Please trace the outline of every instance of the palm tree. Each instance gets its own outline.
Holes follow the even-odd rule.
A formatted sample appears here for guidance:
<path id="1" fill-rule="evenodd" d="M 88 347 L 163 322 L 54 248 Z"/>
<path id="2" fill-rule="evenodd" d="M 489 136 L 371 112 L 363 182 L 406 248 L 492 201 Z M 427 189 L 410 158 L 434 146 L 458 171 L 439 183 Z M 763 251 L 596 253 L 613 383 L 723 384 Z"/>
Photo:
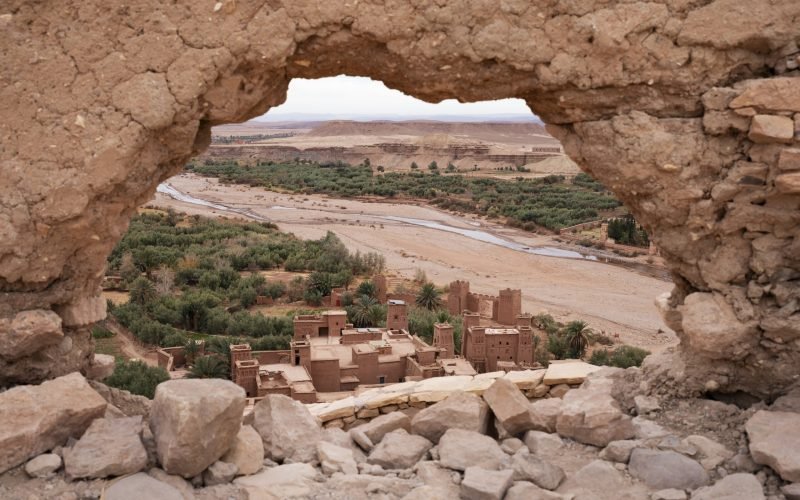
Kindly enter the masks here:
<path id="1" fill-rule="evenodd" d="M 377 290 L 374 282 L 370 280 L 366 280 L 359 284 L 356 290 L 356 295 L 361 296 L 367 296 L 373 298 L 377 297 Z"/>
<path id="2" fill-rule="evenodd" d="M 355 327 L 368 327 L 376 325 L 375 320 L 377 315 L 376 311 L 379 305 L 375 298 L 367 295 L 361 295 L 351 307 L 351 318 Z"/>
<path id="3" fill-rule="evenodd" d="M 187 378 L 218 378 L 225 379 L 229 378 L 229 371 L 228 364 L 218 357 L 216 356 L 211 355 L 198 358 L 187 374 Z"/>
<path id="4" fill-rule="evenodd" d="M 143 306 L 152 300 L 156 298 L 157 294 L 156 290 L 152 282 L 148 279 L 144 277 L 139 277 L 133 281 L 130 287 L 129 300 L 134 303 Z"/>
<path id="5" fill-rule="evenodd" d="M 567 324 L 564 330 L 565 339 L 571 356 L 578 358 L 582 358 L 585 354 L 589 344 L 592 339 L 592 332 L 587 323 L 581 320 L 576 320 Z"/>
<path id="6" fill-rule="evenodd" d="M 206 350 L 217 355 L 222 358 L 228 360 L 230 359 L 232 342 L 229 337 L 214 336 L 209 339 L 206 344 Z"/>
<path id="7" fill-rule="evenodd" d="M 427 309 L 432 311 L 441 308 L 442 304 L 440 295 L 440 291 L 436 288 L 434 284 L 429 282 L 424 284 L 421 288 L 416 298 L 416 304 Z"/>
<path id="8" fill-rule="evenodd" d="M 184 346 L 184 353 L 186 360 L 186 365 L 192 365 L 199 351 L 199 345 L 196 341 L 192 339 L 188 339 Z"/>

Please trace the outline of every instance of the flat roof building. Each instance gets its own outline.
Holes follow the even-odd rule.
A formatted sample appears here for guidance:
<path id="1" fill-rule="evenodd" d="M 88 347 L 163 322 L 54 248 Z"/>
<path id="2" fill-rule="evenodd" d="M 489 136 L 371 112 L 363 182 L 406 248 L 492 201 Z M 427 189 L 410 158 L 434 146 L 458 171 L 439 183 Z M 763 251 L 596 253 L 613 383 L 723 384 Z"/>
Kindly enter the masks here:
<path id="1" fill-rule="evenodd" d="M 467 360 L 454 358 L 452 328 L 446 324 L 437 324 L 437 345 L 431 346 L 420 338 L 407 332 L 407 304 L 400 300 L 390 300 L 387 309 L 387 323 L 404 328 L 356 328 L 346 322 L 346 311 L 326 311 L 319 314 L 297 316 L 294 320 L 294 334 L 288 351 L 250 352 L 250 345 L 231 346 L 232 379 L 247 390 L 248 396 L 259 397 L 271 393 L 283 393 L 305 402 L 317 393 L 352 391 L 359 385 L 398 383 L 410 378 L 421 379 L 438 376 L 474 374 L 474 370 Z"/>

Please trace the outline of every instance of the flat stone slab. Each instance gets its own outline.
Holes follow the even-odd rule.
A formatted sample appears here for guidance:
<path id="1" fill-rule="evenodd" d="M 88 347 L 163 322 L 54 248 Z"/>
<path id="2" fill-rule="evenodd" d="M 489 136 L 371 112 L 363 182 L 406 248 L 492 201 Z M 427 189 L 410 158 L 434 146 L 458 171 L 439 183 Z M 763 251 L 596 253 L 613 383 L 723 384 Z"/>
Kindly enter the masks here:
<path id="1" fill-rule="evenodd" d="M 800 482 L 800 414 L 792 412 L 775 412 L 761 410 L 754 414 L 746 424 L 745 428 L 749 439 L 749 449 L 754 461 L 760 464 L 767 465 L 776 471 L 784 480 L 792 482 Z"/>
<path id="2" fill-rule="evenodd" d="M 475 394 L 480 396 L 493 384 L 496 379 L 494 378 L 487 378 L 479 379 L 475 378 L 463 387 L 463 391 Z"/>
<path id="3" fill-rule="evenodd" d="M 590 374 L 603 368 L 598 366 L 576 360 L 565 360 L 561 361 L 551 361 L 543 378 L 544 385 L 552 386 L 562 384 L 568 384 L 573 385 L 582 383 L 586 378 Z"/>
<path id="4" fill-rule="evenodd" d="M 321 422 L 325 422 L 339 418 L 343 418 L 355 415 L 356 410 L 354 397 L 352 396 L 346 398 L 328 403 L 323 404 L 309 405 L 307 407 L 311 414 L 317 417 Z"/>
<path id="5" fill-rule="evenodd" d="M 473 376 L 449 376 L 445 377 L 436 377 L 423 380 L 419 384 L 409 398 L 410 402 L 437 402 L 442 400 L 449 396 L 452 392 L 462 390 L 466 385 L 472 381 Z"/>
<path id="6" fill-rule="evenodd" d="M 29 459 L 62 444 L 70 437 L 79 438 L 95 418 L 102 417 L 107 407 L 107 403 L 88 383 L 83 376 L 76 372 L 38 385 L 24 385 L 15 387 L 0 394 L 0 473 L 23 463 Z"/>
<path id="7" fill-rule="evenodd" d="M 512 382 L 521 390 L 529 390 L 534 389 L 541 384 L 547 370 L 541 369 L 539 370 L 534 370 L 512 371 L 504 375 L 503 378 Z"/>

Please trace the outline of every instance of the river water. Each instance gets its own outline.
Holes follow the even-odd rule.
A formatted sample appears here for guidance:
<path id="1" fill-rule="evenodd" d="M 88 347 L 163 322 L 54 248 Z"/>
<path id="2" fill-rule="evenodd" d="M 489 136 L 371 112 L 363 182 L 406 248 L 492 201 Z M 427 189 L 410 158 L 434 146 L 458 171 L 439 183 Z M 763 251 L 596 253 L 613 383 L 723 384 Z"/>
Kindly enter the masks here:
<path id="1" fill-rule="evenodd" d="M 386 220 L 424 227 L 431 229 L 458 234 L 471 239 L 521 252 L 549 257 L 590 260 L 597 261 L 597 256 L 587 255 L 574 251 L 545 246 L 529 247 L 514 241 L 502 238 L 484 231 L 461 228 L 429 220 L 395 216 L 388 216 L 373 214 L 363 214 L 364 217 L 380 220 Z M 250 209 L 243 209 L 212 202 L 183 193 L 167 183 L 163 183 L 158 186 L 157 191 L 179 201 L 204 206 L 218 210 L 230 212 L 263 222 L 269 222 L 269 219 Z M 265 208 L 279 210 L 314 210 L 274 205 Z"/>

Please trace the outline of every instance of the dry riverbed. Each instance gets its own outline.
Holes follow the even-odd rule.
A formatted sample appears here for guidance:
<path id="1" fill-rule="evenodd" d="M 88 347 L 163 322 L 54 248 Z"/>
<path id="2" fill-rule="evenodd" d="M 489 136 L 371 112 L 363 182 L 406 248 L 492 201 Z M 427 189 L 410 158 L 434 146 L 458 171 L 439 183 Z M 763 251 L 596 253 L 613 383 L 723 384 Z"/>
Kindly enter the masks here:
<path id="1" fill-rule="evenodd" d="M 213 179 L 184 173 L 166 182 L 180 193 L 218 205 L 213 207 L 177 200 L 163 193 L 157 193 L 152 205 L 193 214 L 222 217 L 260 217 L 274 222 L 283 230 L 304 238 L 318 238 L 333 230 L 352 251 L 376 251 L 385 255 L 388 269 L 412 278 L 417 268 L 424 270 L 429 279 L 440 285 L 459 279 L 470 281 L 472 291 L 493 294 L 505 287 L 522 289 L 524 311 L 535 314 L 547 311 L 559 320 L 584 319 L 594 328 L 619 337 L 619 341 L 656 351 L 677 342 L 675 336 L 663 323 L 652 301 L 656 296 L 671 289 L 673 284 L 625 268 L 591 260 L 537 255 L 530 251 L 554 249 L 557 253 L 568 248 L 558 244 L 552 237 L 536 235 L 504 227 L 471 215 L 457 216 L 427 206 L 337 199 L 319 195 L 284 194 L 240 185 L 224 185 Z M 454 232 L 463 230 L 480 231 L 480 237 L 498 238 L 527 250 L 509 248 Z M 408 222 L 409 219 L 441 225 L 438 229 Z M 238 214 L 223 207 L 239 210 Z"/>

